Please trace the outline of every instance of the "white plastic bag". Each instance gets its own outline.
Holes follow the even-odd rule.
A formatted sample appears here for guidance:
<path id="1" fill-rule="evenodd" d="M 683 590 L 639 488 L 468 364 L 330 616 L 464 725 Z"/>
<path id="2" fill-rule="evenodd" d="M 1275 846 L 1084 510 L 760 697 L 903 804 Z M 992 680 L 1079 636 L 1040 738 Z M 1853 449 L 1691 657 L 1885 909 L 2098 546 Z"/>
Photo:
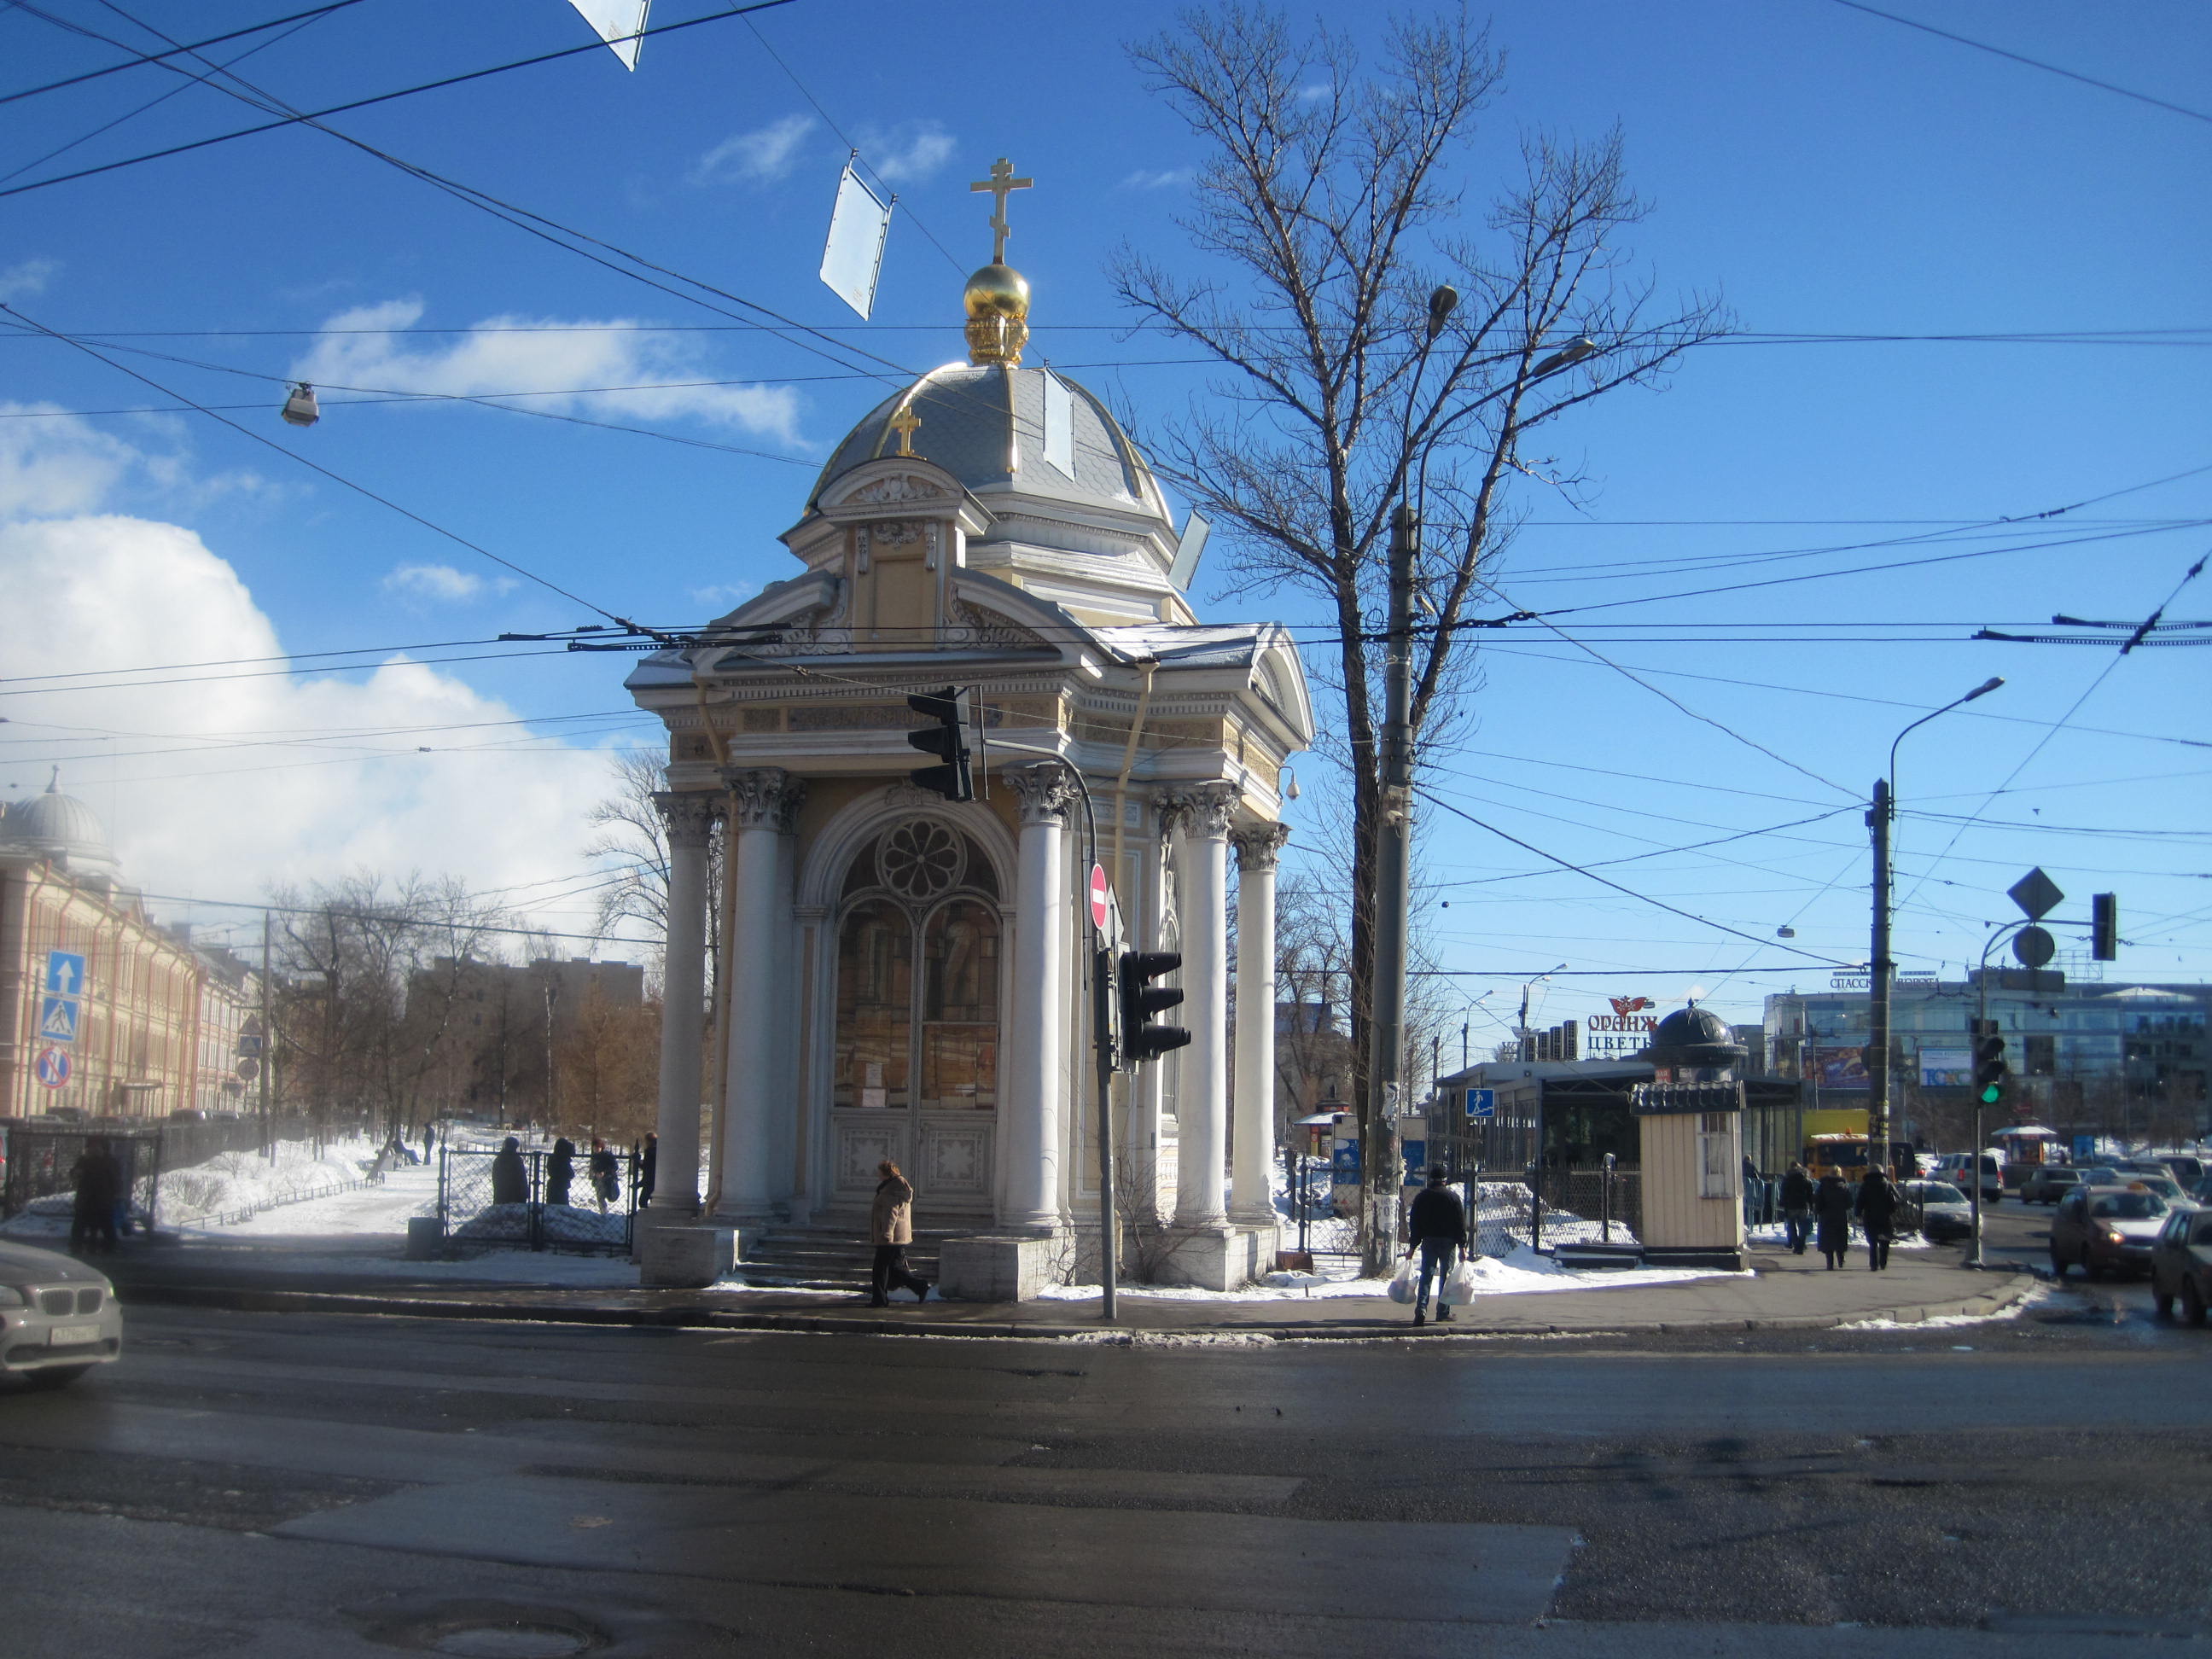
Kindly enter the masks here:
<path id="1" fill-rule="evenodd" d="M 1470 1261 L 1462 1256 L 1446 1279 L 1439 1293 L 1443 1305 L 1455 1307 L 1465 1305 L 1471 1302 L 1475 1293 L 1475 1282 Z"/>
<path id="2" fill-rule="evenodd" d="M 1388 1287 L 1388 1294 L 1394 1302 L 1401 1304 L 1412 1304 L 1415 1299 L 1418 1284 L 1418 1263 L 1415 1255 L 1409 1255 L 1404 1259 Z"/>

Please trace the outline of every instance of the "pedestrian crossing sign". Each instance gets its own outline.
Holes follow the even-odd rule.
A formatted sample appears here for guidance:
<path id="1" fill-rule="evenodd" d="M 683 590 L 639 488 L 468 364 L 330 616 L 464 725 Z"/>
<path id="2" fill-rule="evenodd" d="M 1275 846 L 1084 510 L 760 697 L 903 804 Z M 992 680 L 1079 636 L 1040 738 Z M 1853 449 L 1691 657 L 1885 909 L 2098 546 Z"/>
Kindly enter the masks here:
<path id="1" fill-rule="evenodd" d="M 77 1035 L 80 1004 L 73 999 L 52 995 L 42 997 L 40 1030 L 40 1040 L 54 1042 L 74 1043 Z"/>

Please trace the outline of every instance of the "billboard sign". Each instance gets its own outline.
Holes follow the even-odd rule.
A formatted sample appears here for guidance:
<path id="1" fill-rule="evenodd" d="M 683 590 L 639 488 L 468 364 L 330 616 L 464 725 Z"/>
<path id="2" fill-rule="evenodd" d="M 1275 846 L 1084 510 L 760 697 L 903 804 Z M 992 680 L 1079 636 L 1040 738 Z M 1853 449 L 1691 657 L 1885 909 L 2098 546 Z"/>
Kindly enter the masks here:
<path id="1" fill-rule="evenodd" d="M 1918 1053 L 1920 1085 L 1928 1088 L 1966 1088 L 1971 1085 L 1973 1066 L 1971 1050 L 1924 1048 Z"/>
<path id="2" fill-rule="evenodd" d="M 1815 1048 L 1809 1049 L 1809 1063 L 1823 1090 L 1865 1091 L 1869 1085 L 1862 1048 L 1856 1046 L 1849 1048 Z"/>

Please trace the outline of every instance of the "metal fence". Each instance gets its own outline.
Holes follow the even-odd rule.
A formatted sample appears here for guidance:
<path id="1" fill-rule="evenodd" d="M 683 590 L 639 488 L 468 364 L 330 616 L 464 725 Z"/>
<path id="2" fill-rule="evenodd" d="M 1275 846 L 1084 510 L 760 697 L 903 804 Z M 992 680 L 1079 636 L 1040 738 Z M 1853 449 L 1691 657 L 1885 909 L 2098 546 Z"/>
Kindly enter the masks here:
<path id="1" fill-rule="evenodd" d="M 1553 1166 L 1541 1172 L 1540 1194 L 1529 1184 L 1534 1177 L 1468 1182 L 1471 1231 L 1480 1247 L 1498 1251 L 1514 1243 L 1633 1243 L 1641 1241 L 1641 1170 L 1633 1167 L 1585 1167 Z M 1338 1216 L 1317 1201 L 1302 1230 L 1293 1233 L 1314 1255 L 1352 1256 L 1358 1254 L 1357 1219 Z M 1296 1203 L 1292 1205 L 1290 1226 L 1297 1228 Z"/>
<path id="2" fill-rule="evenodd" d="M 0 1185 L 0 1218 L 11 1218 L 33 1206 L 65 1217 L 71 1212 L 75 1186 L 74 1169 L 90 1139 L 104 1136 L 122 1170 L 127 1199 L 126 1213 L 131 1225 L 152 1231 L 162 1160 L 161 1133 L 158 1128 L 138 1133 L 89 1126 L 48 1127 L 11 1124 L 7 1127 L 4 1185 Z"/>
<path id="3" fill-rule="evenodd" d="M 465 1248 L 628 1255 L 638 1201 L 636 1149 L 609 1150 L 614 1170 L 605 1179 L 611 1194 L 596 1186 L 589 1151 L 579 1151 L 565 1161 L 546 1149 L 505 1152 L 447 1145 L 441 1148 L 438 1212 L 447 1240 Z"/>

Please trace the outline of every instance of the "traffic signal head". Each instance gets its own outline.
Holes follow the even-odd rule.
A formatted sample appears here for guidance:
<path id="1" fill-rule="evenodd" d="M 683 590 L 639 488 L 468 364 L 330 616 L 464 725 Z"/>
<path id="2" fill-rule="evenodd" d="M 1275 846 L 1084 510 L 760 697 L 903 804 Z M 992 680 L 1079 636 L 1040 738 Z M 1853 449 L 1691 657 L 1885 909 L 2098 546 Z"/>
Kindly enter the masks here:
<path id="1" fill-rule="evenodd" d="M 2110 893 L 2093 895 L 2093 959 L 2100 961 L 2117 961 L 2118 945 L 2117 896 Z"/>
<path id="2" fill-rule="evenodd" d="M 2008 1069 L 2004 1058 L 2006 1042 L 2001 1034 L 1990 1032 L 1977 1037 L 1974 1048 L 1975 1070 L 1974 1085 L 1978 1098 L 1983 1104 L 1994 1105 L 2001 1101 Z"/>
<path id="3" fill-rule="evenodd" d="M 1191 1034 L 1187 1029 L 1152 1024 L 1152 1016 L 1183 1003 L 1185 994 L 1180 988 L 1154 985 L 1150 982 L 1181 968 L 1182 959 L 1179 952 L 1123 952 L 1118 962 L 1119 998 L 1124 1065 L 1133 1066 L 1190 1043 Z"/>
<path id="4" fill-rule="evenodd" d="M 969 750 L 962 718 L 962 701 L 958 689 L 949 685 L 934 693 L 910 696 L 908 699 L 910 708 L 930 718 L 936 723 L 908 732 L 907 741 L 916 749 L 940 757 L 944 764 L 912 770 L 910 779 L 916 787 L 939 794 L 950 801 L 963 802 L 973 800 Z"/>

